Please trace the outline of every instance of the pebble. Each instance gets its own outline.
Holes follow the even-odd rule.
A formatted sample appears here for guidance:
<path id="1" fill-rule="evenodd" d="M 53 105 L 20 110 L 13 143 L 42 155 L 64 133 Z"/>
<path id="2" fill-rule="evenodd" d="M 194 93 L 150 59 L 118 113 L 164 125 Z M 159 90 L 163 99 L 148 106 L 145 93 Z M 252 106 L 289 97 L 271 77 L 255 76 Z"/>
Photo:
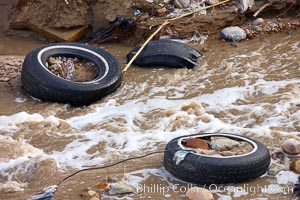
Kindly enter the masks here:
<path id="1" fill-rule="evenodd" d="M 292 138 L 285 140 L 282 145 L 282 148 L 285 153 L 292 155 L 296 155 L 300 153 L 300 142 Z"/>
<path id="2" fill-rule="evenodd" d="M 10 78 L 6 77 L 0 77 L 0 82 L 7 82 L 11 79 Z"/>
<path id="3" fill-rule="evenodd" d="M 272 163 L 269 169 L 268 174 L 272 176 L 276 176 L 280 171 L 286 170 L 285 166 L 280 164 L 274 163 Z"/>
<path id="4" fill-rule="evenodd" d="M 298 160 L 293 160 L 291 164 L 290 169 L 291 170 L 296 173 L 299 174 L 300 174 L 300 159 L 296 159 Z"/>
<path id="5" fill-rule="evenodd" d="M 195 138 L 188 140 L 185 146 L 191 148 L 201 149 L 205 149 L 208 150 L 209 148 L 209 147 L 208 143 L 204 140 L 198 138 Z"/>
<path id="6" fill-rule="evenodd" d="M 236 153 L 229 151 L 225 151 L 221 152 L 221 155 L 224 156 L 232 156 L 236 155 Z"/>
<path id="7" fill-rule="evenodd" d="M 209 5 L 211 5 L 219 3 L 219 0 L 208 0 L 205 2 Z"/>
<path id="8" fill-rule="evenodd" d="M 197 187 L 193 187 L 189 189 L 186 194 L 187 200 L 214 200 L 213 194 L 208 190 L 203 188 Z"/>
<path id="9" fill-rule="evenodd" d="M 127 185 L 122 181 L 121 181 L 116 184 L 112 185 L 110 191 L 109 189 L 109 193 L 110 195 L 123 194 L 134 193 L 136 192 L 135 189 Z"/>
<path id="10" fill-rule="evenodd" d="M 262 24 L 264 21 L 264 19 L 262 18 L 258 18 L 252 22 L 254 26 L 258 26 Z"/>
<path id="11" fill-rule="evenodd" d="M 232 41 L 238 41 L 242 40 L 246 38 L 246 32 L 241 28 L 237 26 L 231 26 L 233 27 L 228 27 L 223 29 L 221 32 L 221 38 L 224 39 Z"/>
<path id="12" fill-rule="evenodd" d="M 225 151 L 230 150 L 235 147 L 240 145 L 240 143 L 234 140 L 227 138 L 218 138 L 218 139 L 211 141 L 211 145 L 212 149 L 219 151 Z"/>
<path id="13" fill-rule="evenodd" d="M 90 190 L 86 193 L 88 193 L 88 195 L 92 197 L 96 195 L 98 193 L 92 190 Z"/>
<path id="14" fill-rule="evenodd" d="M 90 198 L 90 200 L 99 200 L 101 199 L 97 197 L 94 197 Z"/>
<path id="15" fill-rule="evenodd" d="M 191 2 L 190 0 L 175 0 L 174 3 L 175 7 L 180 8 L 188 8 L 190 6 Z"/>

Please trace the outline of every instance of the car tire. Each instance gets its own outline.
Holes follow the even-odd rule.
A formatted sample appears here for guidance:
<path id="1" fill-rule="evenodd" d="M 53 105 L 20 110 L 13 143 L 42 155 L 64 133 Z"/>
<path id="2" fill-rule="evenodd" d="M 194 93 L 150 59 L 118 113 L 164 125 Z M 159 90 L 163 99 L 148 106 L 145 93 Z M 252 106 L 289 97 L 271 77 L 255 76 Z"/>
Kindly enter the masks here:
<path id="1" fill-rule="evenodd" d="M 170 40 L 155 40 L 148 43 L 147 45 L 139 55 L 134 61 L 133 64 L 140 67 L 159 67 L 180 68 L 186 68 L 191 69 L 198 65 L 198 59 L 203 56 L 199 51 L 183 43 Z M 134 57 L 140 48 L 140 46 L 134 48 L 131 52 L 128 53 L 126 60 L 128 62 Z"/>
<path id="2" fill-rule="evenodd" d="M 24 89 L 31 95 L 36 98 L 46 101 L 50 101 L 64 103 L 69 103 L 73 105 L 87 105 L 113 92 L 122 84 L 122 74 L 119 62 L 109 53 L 99 48 L 85 44 L 73 43 L 57 43 L 55 44 L 51 44 L 35 49 L 26 56 L 22 66 L 21 79 Z M 98 76 L 93 80 L 86 82 L 75 82 L 64 79 L 57 76 L 48 70 L 46 66 L 46 62 L 50 56 L 61 56 L 63 55 L 76 57 L 89 60 L 94 63 L 95 63 L 99 70 Z"/>
<path id="3" fill-rule="evenodd" d="M 248 181 L 259 177 L 267 171 L 269 167 L 271 158 L 268 149 L 260 142 L 241 136 L 230 134 L 216 134 L 213 133 L 209 134 L 198 134 L 179 137 L 172 140 L 167 144 L 164 156 L 164 163 L 165 169 L 177 178 L 183 181 L 199 185 L 214 184 L 219 184 L 238 183 Z M 217 157 L 193 153 L 188 153 L 184 159 L 178 164 L 174 158 L 175 153 L 179 150 L 185 149 L 182 144 L 182 141 L 192 138 L 208 139 L 213 136 L 220 136 L 249 142 L 254 147 L 252 151 L 243 155 L 223 157 Z"/>

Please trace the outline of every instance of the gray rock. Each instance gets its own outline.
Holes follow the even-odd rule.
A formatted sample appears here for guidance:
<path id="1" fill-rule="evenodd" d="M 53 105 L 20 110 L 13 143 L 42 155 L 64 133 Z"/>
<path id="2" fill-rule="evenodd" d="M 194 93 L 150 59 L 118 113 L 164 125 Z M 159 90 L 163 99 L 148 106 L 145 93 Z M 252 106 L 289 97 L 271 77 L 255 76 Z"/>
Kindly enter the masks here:
<path id="1" fill-rule="evenodd" d="M 223 29 L 221 32 L 221 38 L 232 41 L 238 41 L 242 40 L 246 38 L 246 32 L 241 28 L 237 26 L 231 26 L 233 27 L 228 27 Z"/>
<path id="2" fill-rule="evenodd" d="M 300 154 L 300 143 L 299 141 L 292 138 L 285 140 L 282 145 L 282 148 L 284 152 L 288 154 L 295 155 Z"/>
<path id="3" fill-rule="evenodd" d="M 119 183 L 112 185 L 111 190 L 110 188 L 109 193 L 110 195 L 123 194 L 136 193 L 136 190 L 133 188 L 127 185 L 122 181 L 119 182 Z"/>
<path id="4" fill-rule="evenodd" d="M 220 2 L 218 1 L 220 0 L 208 0 L 205 2 L 209 5 L 212 5 Z"/>
<path id="5" fill-rule="evenodd" d="M 264 19 L 262 18 L 258 18 L 252 22 L 254 26 L 258 26 L 262 24 L 264 21 Z"/>
<path id="6" fill-rule="evenodd" d="M 175 7 L 180 8 L 188 8 L 190 6 L 191 2 L 190 0 L 175 0 L 174 3 Z"/>
<path id="7" fill-rule="evenodd" d="M 222 151 L 226 151 L 230 150 L 235 147 L 240 145 L 240 143 L 234 140 L 227 138 L 219 138 L 213 141 L 211 141 L 211 146 L 213 150 Z"/>
<path id="8" fill-rule="evenodd" d="M 187 200 L 214 200 L 213 194 L 208 190 L 203 188 L 197 187 L 193 187 L 189 189 L 188 190 L 186 194 Z"/>
<path id="9" fill-rule="evenodd" d="M 275 163 L 272 163 L 269 169 L 268 174 L 272 176 L 276 176 L 280 171 L 287 170 L 284 165 L 279 164 Z"/>

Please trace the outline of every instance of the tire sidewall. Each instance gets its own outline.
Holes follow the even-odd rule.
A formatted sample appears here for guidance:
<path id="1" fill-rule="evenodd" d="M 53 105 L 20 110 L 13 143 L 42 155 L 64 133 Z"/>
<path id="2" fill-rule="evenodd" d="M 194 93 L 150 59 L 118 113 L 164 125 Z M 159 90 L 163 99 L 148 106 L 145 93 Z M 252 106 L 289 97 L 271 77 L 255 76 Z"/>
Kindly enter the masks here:
<path id="1" fill-rule="evenodd" d="M 234 177 L 231 182 L 242 182 L 247 180 L 254 179 L 250 176 L 258 177 L 264 173 L 268 167 L 270 163 L 270 156 L 267 148 L 261 143 L 252 139 L 242 136 L 231 134 L 223 134 L 210 133 L 202 135 L 198 134 L 178 137 L 172 140 L 167 144 L 164 159 L 165 168 L 172 174 L 176 177 L 182 180 L 189 182 L 194 182 L 198 184 L 209 183 L 227 183 L 222 181 L 222 174 L 227 174 L 229 177 L 232 172 L 243 169 L 249 173 L 239 180 Z M 256 150 L 251 153 L 247 155 L 243 155 L 236 157 L 215 157 L 192 153 L 187 154 L 183 161 L 176 165 L 176 161 L 173 159 L 176 152 L 182 149 L 178 144 L 179 139 L 184 138 L 192 137 L 203 138 L 203 135 L 208 136 L 219 136 L 231 138 L 235 138 L 237 136 L 240 138 L 244 138 L 251 141 L 257 145 Z M 197 173 L 207 173 L 212 175 L 210 176 L 216 176 L 209 180 L 199 180 L 196 176 Z M 256 172 L 252 165 L 258 162 L 256 161 L 265 159 L 264 165 L 259 168 Z M 206 175 L 208 177 L 211 175 Z"/>
<path id="2" fill-rule="evenodd" d="M 48 101 L 55 101 L 65 103 L 70 103 L 75 105 L 88 104 L 99 99 L 117 89 L 121 85 L 122 79 L 122 74 L 118 60 L 104 50 L 90 45 L 75 43 L 56 43 L 43 46 L 32 51 L 27 55 L 23 63 L 21 80 L 24 87 L 33 97 Z M 99 75 L 94 80 L 86 82 L 75 82 L 64 79 L 57 76 L 48 70 L 45 64 L 48 58 L 52 56 L 60 56 L 64 55 L 86 59 L 92 62 L 94 62 L 99 70 L 100 74 L 103 73 L 103 76 Z M 47 53 L 47 57 L 43 55 Z"/>

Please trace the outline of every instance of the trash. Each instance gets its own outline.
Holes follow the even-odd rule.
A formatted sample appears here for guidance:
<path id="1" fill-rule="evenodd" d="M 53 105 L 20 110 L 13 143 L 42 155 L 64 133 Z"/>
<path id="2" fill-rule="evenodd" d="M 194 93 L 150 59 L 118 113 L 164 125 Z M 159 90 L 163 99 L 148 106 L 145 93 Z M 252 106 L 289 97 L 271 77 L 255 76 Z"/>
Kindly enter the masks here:
<path id="1" fill-rule="evenodd" d="M 54 186 L 50 186 L 43 189 L 43 193 L 37 194 L 26 200 L 54 200 L 54 193 L 55 193 L 57 189 L 57 185 L 52 185 Z"/>
<path id="2" fill-rule="evenodd" d="M 233 27 L 228 27 L 222 30 L 221 33 L 221 38 L 224 39 L 232 41 L 238 41 L 242 40 L 246 38 L 246 32 L 241 28 L 237 26 L 231 26 Z"/>
<path id="3" fill-rule="evenodd" d="M 119 16 L 121 17 L 117 17 L 115 21 L 111 22 L 111 25 L 107 28 L 91 34 L 86 36 L 85 40 L 89 41 L 89 43 L 94 44 L 99 44 L 104 42 L 113 41 L 118 41 L 126 38 L 132 34 L 135 28 L 136 24 L 134 20 Z M 138 14 L 138 11 L 135 13 Z"/>
<path id="4" fill-rule="evenodd" d="M 200 45 L 200 46 L 204 44 L 207 40 L 208 39 L 208 35 L 200 35 L 199 33 L 195 32 L 191 38 L 186 40 L 185 41 L 185 42 L 190 43 L 196 43 Z"/>
<path id="5" fill-rule="evenodd" d="M 254 0 L 239 0 L 238 5 L 238 9 L 240 13 L 243 13 L 249 9 L 251 9 L 254 4 Z"/>
<path id="6" fill-rule="evenodd" d="M 133 188 L 125 184 L 124 181 L 121 181 L 116 184 L 112 185 L 110 191 L 109 189 L 109 194 L 112 195 L 121 194 L 136 193 L 136 190 Z"/>
<path id="7" fill-rule="evenodd" d="M 135 16 L 137 16 L 141 15 L 141 11 L 139 10 L 135 10 L 134 13 Z"/>
<path id="8" fill-rule="evenodd" d="M 188 8 L 190 6 L 191 2 L 191 0 L 175 0 L 174 3 L 175 7 L 180 8 Z"/>
<path id="9" fill-rule="evenodd" d="M 176 161 L 175 165 L 179 165 L 185 158 L 188 154 L 192 152 L 191 150 L 178 150 L 174 155 L 173 160 Z"/>
<path id="10" fill-rule="evenodd" d="M 185 44 L 178 42 L 170 40 L 156 40 L 148 43 L 144 49 L 134 61 L 133 64 L 142 67 L 161 67 L 182 68 L 186 68 L 191 69 L 198 65 L 198 59 L 203 56 L 199 51 Z M 139 45 L 127 54 L 126 59 L 128 63 L 132 58 L 133 58 L 140 48 Z"/>
<path id="11" fill-rule="evenodd" d="M 65 67 L 66 65 L 67 71 L 66 78 L 64 79 L 70 80 L 74 79 L 76 75 L 75 72 L 75 68 L 74 63 L 79 60 L 77 59 L 79 58 L 75 59 L 77 58 L 72 59 L 74 58 L 68 58 L 66 62 L 64 62 Z"/>

